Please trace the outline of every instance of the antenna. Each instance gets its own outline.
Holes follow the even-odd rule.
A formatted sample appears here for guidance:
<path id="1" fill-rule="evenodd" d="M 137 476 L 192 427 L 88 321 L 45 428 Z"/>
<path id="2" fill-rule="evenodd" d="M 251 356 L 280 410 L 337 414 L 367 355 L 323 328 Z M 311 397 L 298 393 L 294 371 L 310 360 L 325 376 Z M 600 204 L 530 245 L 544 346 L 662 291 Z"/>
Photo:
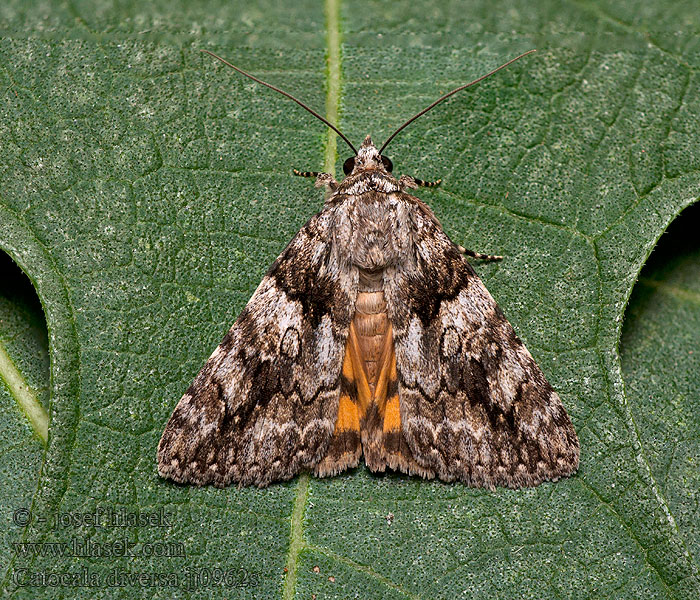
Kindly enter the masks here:
<path id="1" fill-rule="evenodd" d="M 207 50 L 203 49 L 201 51 L 217 59 L 242 75 L 279 93 L 292 100 L 310 113 L 324 123 L 343 139 L 353 151 L 356 156 L 357 151 L 348 138 L 326 119 L 308 106 L 290 94 L 272 85 L 261 80 L 237 67 L 221 57 Z"/>
<path id="2" fill-rule="evenodd" d="M 397 134 L 414 121 L 426 113 L 440 103 L 456 93 L 473 85 L 487 78 L 516 61 L 536 51 L 536 49 L 532 49 L 512 59 L 486 74 L 447 93 L 412 117 L 400 126 L 385 142 L 379 151 L 381 155 L 386 147 L 393 139 Z"/>

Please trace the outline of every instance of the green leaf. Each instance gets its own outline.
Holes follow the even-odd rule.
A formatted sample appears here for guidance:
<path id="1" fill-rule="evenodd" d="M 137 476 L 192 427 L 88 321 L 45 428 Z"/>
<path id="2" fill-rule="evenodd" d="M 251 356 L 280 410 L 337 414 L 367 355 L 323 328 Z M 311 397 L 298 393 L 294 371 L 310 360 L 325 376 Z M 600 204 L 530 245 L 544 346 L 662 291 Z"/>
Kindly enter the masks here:
<path id="1" fill-rule="evenodd" d="M 700 217 L 700 203 L 682 213 L 667 231 L 642 271 L 628 306 L 621 342 L 621 356 L 628 401 L 636 430 L 645 449 L 645 457 L 662 497 L 667 502 L 678 532 L 684 534 L 689 552 L 696 557 L 700 549 L 700 450 L 698 404 L 700 394 L 700 251 L 697 235 L 697 224 Z"/>
<path id="2" fill-rule="evenodd" d="M 46 316 L 51 362 L 50 439 L 30 505 L 34 521 L 11 538 L 39 545 L 7 548 L 2 589 L 9 597 L 242 598 L 582 598 L 698 598 L 697 471 L 692 466 L 692 396 L 681 402 L 672 385 L 660 386 L 654 399 L 630 381 L 626 396 L 618 347 L 625 307 L 641 267 L 669 222 L 700 195 L 698 152 L 698 14 L 692 2 L 446 2 L 260 3 L 23 3 L 11 0 L 0 9 L 0 245 L 34 282 Z M 252 293 L 270 263 L 323 200 L 309 182 L 291 176 L 291 168 L 317 170 L 335 162 L 336 172 L 349 151 L 291 102 L 242 78 L 197 51 L 209 48 L 332 116 L 338 110 L 340 128 L 357 143 L 369 132 L 380 142 L 412 114 L 445 92 L 534 46 L 539 52 L 440 106 L 400 134 L 387 150 L 398 172 L 444 181 L 440 189 L 420 191 L 455 241 L 475 250 L 506 255 L 500 264 L 479 264 L 476 268 L 563 399 L 581 439 L 581 468 L 575 477 L 533 489 L 490 492 L 395 475 L 374 476 L 362 468 L 322 481 L 306 476 L 264 490 L 179 487 L 156 476 L 156 442 L 175 404 Z M 626 353 L 626 374 L 654 361 L 644 348 Z M 694 382 L 693 358 L 685 357 L 682 368 Z M 5 495 L 5 523 L 16 508 Z M 110 557 L 124 542 L 132 555 Z M 659 435 L 653 415 L 663 419 L 665 435 Z M 21 466 L 36 479 L 36 461 Z M 5 410 L 16 419 L 20 409 L 8 402 Z M 137 513 L 153 521 L 128 522 Z"/>
<path id="3" fill-rule="evenodd" d="M 0 474 L 3 484 L 0 493 L 0 521 L 3 525 L 0 540 L 0 568 L 5 572 L 9 566 L 13 542 L 20 541 L 24 520 L 36 490 L 44 455 L 49 395 L 49 361 L 46 325 L 39 301 L 29 280 L 5 253 L 0 258 L 0 274 L 3 284 L 0 288 L 0 410 L 4 416 L 0 423 Z"/>

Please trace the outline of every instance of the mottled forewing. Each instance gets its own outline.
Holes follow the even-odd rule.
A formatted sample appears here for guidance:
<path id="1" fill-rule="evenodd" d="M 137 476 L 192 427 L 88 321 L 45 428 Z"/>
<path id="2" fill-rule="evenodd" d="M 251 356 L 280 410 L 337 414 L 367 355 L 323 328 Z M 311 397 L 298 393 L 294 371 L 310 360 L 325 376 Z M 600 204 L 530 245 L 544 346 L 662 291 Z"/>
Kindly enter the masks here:
<path id="1" fill-rule="evenodd" d="M 555 480 L 576 471 L 579 459 L 579 443 L 571 422 L 558 396 L 464 256 L 444 232 L 428 208 L 417 199 L 403 194 L 401 199 L 412 204 L 413 253 L 387 281 L 386 293 L 390 320 L 394 328 L 402 430 L 417 462 L 445 481 L 460 480 L 472 486 L 533 486 L 545 480 Z"/>
<path id="2" fill-rule="evenodd" d="M 159 474 L 179 482 L 222 486 L 231 483 L 264 486 L 274 481 L 290 478 L 302 468 L 312 468 L 325 455 L 336 422 L 340 389 L 340 372 L 348 329 L 356 297 L 355 284 L 347 269 L 342 268 L 332 241 L 333 211 L 326 208 L 303 227 L 273 265 L 236 321 L 175 408 L 162 436 L 158 450 Z"/>

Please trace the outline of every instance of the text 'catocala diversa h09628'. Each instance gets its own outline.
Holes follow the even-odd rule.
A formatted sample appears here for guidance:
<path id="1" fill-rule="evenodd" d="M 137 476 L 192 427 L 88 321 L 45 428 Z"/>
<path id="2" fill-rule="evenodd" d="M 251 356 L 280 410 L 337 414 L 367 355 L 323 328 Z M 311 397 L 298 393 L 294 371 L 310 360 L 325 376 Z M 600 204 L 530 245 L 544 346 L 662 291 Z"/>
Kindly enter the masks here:
<path id="1" fill-rule="evenodd" d="M 346 176 L 339 184 L 330 174 L 304 173 L 329 191 L 324 207 L 305 224 L 273 264 L 245 308 L 175 408 L 158 446 L 158 473 L 181 483 L 266 486 L 308 469 L 318 476 L 333 475 L 358 464 L 362 455 L 370 471 L 381 472 L 387 469 L 476 486 L 531 486 L 574 473 L 579 463 L 579 441 L 560 399 L 464 256 L 496 259 L 465 250 L 450 240 L 429 207 L 406 190 L 429 184 L 405 175 L 396 180 L 391 161 L 381 153 L 393 136 L 378 151 L 368 135 L 358 151 L 332 124 L 297 100 L 291 98 L 339 133 L 356 153 L 343 165 Z M 451 91 L 404 124 L 398 131 L 441 101 L 484 77 Z M 286 93 L 233 67 L 243 74 L 290 97 Z"/>

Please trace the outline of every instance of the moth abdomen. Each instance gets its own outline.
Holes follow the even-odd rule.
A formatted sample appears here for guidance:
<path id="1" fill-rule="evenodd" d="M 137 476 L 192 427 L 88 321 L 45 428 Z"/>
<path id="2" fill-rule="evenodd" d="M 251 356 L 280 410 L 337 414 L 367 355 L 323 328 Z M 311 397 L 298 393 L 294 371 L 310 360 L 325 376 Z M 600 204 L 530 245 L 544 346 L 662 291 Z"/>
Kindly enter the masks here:
<path id="1" fill-rule="evenodd" d="M 365 278 L 361 276 L 353 321 L 354 328 L 357 335 L 358 347 L 361 359 L 364 365 L 370 389 L 374 393 L 381 364 L 381 359 L 387 345 L 394 343 L 389 337 L 389 321 L 387 313 L 387 306 L 382 289 L 375 289 L 374 281 L 368 284 L 363 282 Z"/>

